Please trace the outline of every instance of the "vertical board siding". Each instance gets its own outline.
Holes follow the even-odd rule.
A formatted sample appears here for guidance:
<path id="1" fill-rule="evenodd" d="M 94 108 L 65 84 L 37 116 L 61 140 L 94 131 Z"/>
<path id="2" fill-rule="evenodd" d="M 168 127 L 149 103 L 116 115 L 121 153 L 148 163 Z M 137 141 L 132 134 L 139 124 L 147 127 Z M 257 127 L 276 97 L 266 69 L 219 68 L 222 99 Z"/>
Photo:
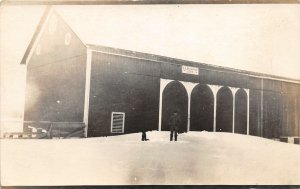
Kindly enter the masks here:
<path id="1" fill-rule="evenodd" d="M 282 90 L 282 82 L 274 80 L 266 79 L 264 79 L 264 90 L 268 91 L 281 92 Z"/>
<path id="2" fill-rule="evenodd" d="M 260 120 L 261 112 L 260 102 L 261 98 L 261 91 L 252 89 L 249 94 L 250 100 L 249 106 L 250 110 L 249 115 L 249 126 L 250 126 L 249 130 L 249 134 L 251 135 L 258 136 L 262 136 L 261 129 L 261 118 Z"/>
<path id="3" fill-rule="evenodd" d="M 26 121 L 40 121 L 63 122 L 83 122 L 84 91 L 85 87 L 85 67 L 86 55 L 60 62 L 57 64 L 48 64 L 43 66 L 30 69 L 27 73 L 26 100 L 24 119 Z"/>
<path id="4" fill-rule="evenodd" d="M 158 122 L 159 81 L 159 64 L 142 60 L 103 54 L 95 52 L 94 51 L 92 63 L 91 84 L 90 103 L 89 126 L 89 136 L 94 136 L 111 135 L 109 128 L 111 117 L 111 112 L 123 112 L 126 114 L 125 123 L 125 133 L 138 132 L 144 130 L 156 130 Z"/>
<path id="5" fill-rule="evenodd" d="M 300 136 L 299 130 L 300 124 L 299 126 L 300 114 L 299 110 L 300 106 L 299 103 L 297 99 L 299 99 L 300 89 L 299 85 L 285 82 L 282 82 L 282 131 L 281 131 L 283 136 Z"/>
<path id="6" fill-rule="evenodd" d="M 276 138 L 280 137 L 281 123 L 281 115 L 280 111 L 281 97 L 280 93 L 276 92 L 269 91 L 265 91 L 264 94 L 264 104 L 263 123 L 264 121 L 263 130 L 263 136 L 267 138 Z"/>

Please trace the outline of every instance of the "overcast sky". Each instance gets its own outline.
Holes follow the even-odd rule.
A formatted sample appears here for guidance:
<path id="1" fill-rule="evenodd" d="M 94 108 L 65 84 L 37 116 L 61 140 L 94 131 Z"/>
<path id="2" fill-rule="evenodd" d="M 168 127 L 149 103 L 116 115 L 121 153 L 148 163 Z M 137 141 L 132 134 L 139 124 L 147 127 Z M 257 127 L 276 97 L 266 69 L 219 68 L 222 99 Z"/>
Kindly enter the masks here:
<path id="1" fill-rule="evenodd" d="M 299 79 L 300 78 L 300 5 L 274 4 L 272 5 L 162 5 L 150 6 L 146 5 L 130 6 L 56 6 L 57 11 L 86 42 L 156 54 L 228 67 Z M 45 7 L 41 6 L 1 6 L 0 11 L 0 36 L 1 44 L 0 48 L 1 66 L 1 113 L 15 112 L 17 116 L 22 116 L 25 92 L 26 67 L 19 64 Z"/>
<path id="2" fill-rule="evenodd" d="M 258 72 L 295 78 L 300 78 L 299 69 L 300 71 L 300 6 L 296 5 L 183 5 L 178 6 L 155 5 L 151 6 L 109 6 L 93 7 L 89 6 L 71 7 L 57 7 L 58 11 L 67 22 L 83 40 L 89 43 L 109 46 L 177 58 L 210 64 Z"/>

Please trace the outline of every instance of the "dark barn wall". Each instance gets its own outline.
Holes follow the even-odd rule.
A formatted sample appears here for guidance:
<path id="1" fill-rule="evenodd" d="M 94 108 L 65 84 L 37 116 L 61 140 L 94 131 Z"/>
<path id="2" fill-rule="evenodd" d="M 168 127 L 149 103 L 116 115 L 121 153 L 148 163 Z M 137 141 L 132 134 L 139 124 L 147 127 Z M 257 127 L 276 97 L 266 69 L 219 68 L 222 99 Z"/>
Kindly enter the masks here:
<path id="1" fill-rule="evenodd" d="M 89 121 L 89 136 L 110 135 L 111 111 L 126 112 L 125 133 L 136 132 L 143 130 L 158 130 L 159 80 L 161 78 L 183 81 L 197 82 L 201 84 L 210 84 L 225 85 L 244 88 L 248 87 L 249 76 L 245 76 L 235 73 L 223 73 L 219 70 L 215 70 L 204 68 L 198 65 L 187 63 L 184 65 L 193 66 L 197 66 L 201 69 L 199 75 L 182 74 L 181 69 L 181 63 L 164 62 L 151 61 L 130 57 L 94 52 L 92 60 L 91 87 L 90 98 Z M 169 97 L 165 97 L 169 95 L 175 94 L 175 90 L 170 92 L 167 86 L 163 93 L 162 126 L 162 130 L 169 130 L 165 127 L 168 117 L 169 109 L 176 109 L 182 111 L 182 118 L 183 122 L 182 131 L 186 131 L 187 113 L 187 94 L 183 86 L 177 88 L 177 90 L 182 89 L 182 95 L 176 95 L 179 97 L 183 96 L 185 103 L 177 103 Z M 206 102 L 210 103 L 202 106 L 207 110 L 202 112 L 196 107 L 197 103 L 192 103 L 191 112 L 191 130 L 212 130 L 213 116 L 213 97 L 211 94 L 211 102 L 207 98 Z M 224 97 L 220 104 L 226 105 L 221 112 L 227 112 L 226 116 L 223 116 L 226 123 L 224 130 L 231 132 L 232 126 L 232 100 Z M 199 120 L 205 122 L 202 129 L 197 126 Z M 195 98 L 202 96 L 194 91 L 192 96 Z M 253 81 L 253 85 L 261 86 Z"/>
<path id="2" fill-rule="evenodd" d="M 281 133 L 280 133 L 282 126 L 281 124 L 282 116 L 281 112 L 282 108 L 281 109 L 282 102 L 281 98 L 282 82 L 274 80 L 266 79 L 264 79 L 263 84 L 264 88 L 263 99 L 263 137 L 268 138 L 276 138 L 280 137 Z"/>
<path id="3" fill-rule="evenodd" d="M 296 122 L 295 131 L 294 135 L 299 136 L 300 136 L 300 95 L 299 93 L 296 97 L 296 105 L 295 103 L 296 107 L 296 111 L 295 116 Z"/>
<path id="4" fill-rule="evenodd" d="M 36 49 L 34 49 L 32 56 L 27 65 L 25 109 L 24 121 L 39 121 L 62 122 L 82 122 L 83 118 L 85 81 L 86 55 L 86 48 L 65 23 L 60 19 L 58 15 L 55 14 L 50 17 L 49 21 L 41 35 L 40 39 L 37 43 Z"/>
<path id="5" fill-rule="evenodd" d="M 90 136 L 110 135 L 110 120 L 112 111 L 120 111 L 126 113 L 125 133 L 136 132 L 143 130 L 158 130 L 159 82 L 159 78 L 169 79 L 177 81 L 187 81 L 201 83 L 192 91 L 191 98 L 191 130 L 212 130 L 212 106 L 213 100 L 212 96 L 204 95 L 205 89 L 198 89 L 200 85 L 203 86 L 209 84 L 249 89 L 249 134 L 259 136 L 270 138 L 278 137 L 287 133 L 292 134 L 299 133 L 299 119 L 295 117 L 300 113 L 297 108 L 298 100 L 295 100 L 299 91 L 294 88 L 299 85 L 285 85 L 289 88 L 288 93 L 283 94 L 284 82 L 268 79 L 262 79 L 238 73 L 234 71 L 202 65 L 180 60 L 170 60 L 166 58 L 162 61 L 157 61 L 157 57 L 150 57 L 151 61 L 138 58 L 138 53 L 130 57 L 101 53 L 93 53 L 91 88 L 90 100 L 89 127 Z M 232 96 L 231 91 L 227 88 L 222 88 L 217 95 L 217 131 L 221 131 L 232 132 Z M 188 101 L 185 99 L 186 92 L 183 86 L 177 84 L 177 89 L 183 93 L 180 95 L 166 87 L 163 93 L 162 126 L 162 130 L 168 130 L 165 126 L 168 116 L 168 109 L 173 109 L 182 110 L 182 115 L 185 125 L 187 120 L 187 103 L 180 103 L 166 96 L 175 95 L 178 99 L 184 98 L 183 102 Z M 235 127 L 235 132 L 239 133 L 246 134 L 247 108 L 247 97 L 245 91 L 239 90 L 236 94 Z M 184 74 L 181 70 L 181 65 L 193 66 L 199 68 L 199 75 Z M 200 98 L 206 98 L 207 105 L 202 103 Z M 283 104 L 286 104 L 287 110 L 283 112 Z M 291 120 L 288 124 L 286 120 Z M 208 111 L 202 111 L 203 108 Z M 118 53 L 122 54 L 122 50 Z M 186 125 L 182 127 L 186 129 Z"/>
<path id="6" fill-rule="evenodd" d="M 125 133 L 138 132 L 142 130 L 157 130 L 158 126 L 159 102 L 159 80 L 160 66 L 158 63 L 137 59 L 94 52 L 93 51 L 92 61 L 90 95 L 89 116 L 88 136 L 96 136 L 111 135 L 110 131 L 111 123 L 111 112 L 125 112 Z"/>
<path id="7" fill-rule="evenodd" d="M 249 80 L 249 85 L 251 82 L 250 95 L 250 134 L 253 135 L 262 136 L 268 138 L 277 138 L 281 136 L 299 136 L 299 107 L 298 100 L 300 92 L 299 84 L 276 80 L 266 79 L 259 79 L 253 78 Z M 260 90 L 263 85 L 263 92 Z M 263 101 L 261 105 L 261 100 Z"/>
<path id="8" fill-rule="evenodd" d="M 300 126 L 300 87 L 299 85 L 285 82 L 282 82 L 282 129 L 281 131 L 282 135 L 287 136 L 300 136 L 300 130 L 299 132 Z"/>
<path id="9" fill-rule="evenodd" d="M 83 122 L 84 91 L 85 85 L 85 66 L 83 62 L 87 61 L 84 55 L 83 56 L 71 59 L 61 62 L 61 64 L 49 64 L 45 66 L 30 69 L 27 74 L 26 99 L 26 109 L 24 117 L 24 121 L 41 121 L 64 122 Z"/>
<path id="10" fill-rule="evenodd" d="M 280 137 L 281 123 L 281 116 L 280 112 L 281 110 L 280 106 L 281 102 L 281 98 L 279 93 L 271 91 L 264 91 L 264 101 L 263 106 L 264 110 L 263 115 L 263 137 L 270 138 L 276 138 Z"/>

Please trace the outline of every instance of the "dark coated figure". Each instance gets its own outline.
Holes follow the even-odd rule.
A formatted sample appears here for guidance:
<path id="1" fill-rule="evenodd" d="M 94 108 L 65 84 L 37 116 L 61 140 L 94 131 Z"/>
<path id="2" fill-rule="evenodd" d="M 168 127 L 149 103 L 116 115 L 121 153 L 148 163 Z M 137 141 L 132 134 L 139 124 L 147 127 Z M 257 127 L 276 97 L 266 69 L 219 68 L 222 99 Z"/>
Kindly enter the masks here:
<path id="1" fill-rule="evenodd" d="M 168 123 L 170 127 L 170 141 L 174 140 L 173 139 L 173 135 L 176 142 L 177 140 L 178 133 L 179 127 L 179 126 L 181 122 L 180 116 L 178 115 L 177 111 L 174 111 L 172 115 L 170 117 L 169 123 Z"/>

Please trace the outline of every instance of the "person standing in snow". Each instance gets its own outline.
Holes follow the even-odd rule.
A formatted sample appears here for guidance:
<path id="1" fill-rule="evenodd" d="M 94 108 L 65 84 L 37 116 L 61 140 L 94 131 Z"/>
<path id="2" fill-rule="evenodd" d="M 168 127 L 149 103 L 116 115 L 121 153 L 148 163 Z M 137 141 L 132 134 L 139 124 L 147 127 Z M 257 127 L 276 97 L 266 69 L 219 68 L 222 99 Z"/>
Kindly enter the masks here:
<path id="1" fill-rule="evenodd" d="M 170 118 L 169 123 L 168 123 L 170 127 L 170 141 L 174 140 L 173 139 L 173 135 L 176 142 L 177 141 L 177 137 L 179 128 L 179 125 L 181 121 L 180 117 L 177 112 L 178 111 L 174 111 Z"/>

